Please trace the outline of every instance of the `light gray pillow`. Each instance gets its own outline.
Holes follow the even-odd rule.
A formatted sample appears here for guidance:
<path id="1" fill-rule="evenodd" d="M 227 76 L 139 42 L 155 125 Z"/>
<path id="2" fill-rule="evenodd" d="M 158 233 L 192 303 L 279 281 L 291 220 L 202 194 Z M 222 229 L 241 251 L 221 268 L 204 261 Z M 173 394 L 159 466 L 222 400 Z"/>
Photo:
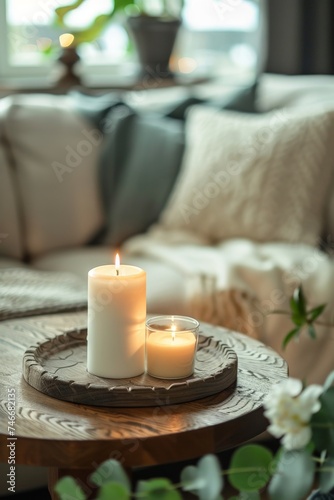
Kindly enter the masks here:
<path id="1" fill-rule="evenodd" d="M 28 255 L 34 257 L 52 250 L 86 244 L 100 229 L 104 220 L 99 190 L 97 170 L 102 140 L 102 134 L 76 112 L 68 96 L 33 95 L 31 96 L 13 96 L 4 125 L 4 132 L 11 149 L 16 171 L 18 195 L 20 199 L 24 228 L 25 248 Z"/>
<path id="2" fill-rule="evenodd" d="M 0 255 L 15 258 L 23 258 L 22 227 L 20 217 L 20 203 L 17 194 L 15 182 L 15 172 L 10 163 L 9 158 L 8 144 L 5 143 L 3 131 L 4 123 L 9 103 L 7 98 L 0 101 Z"/>

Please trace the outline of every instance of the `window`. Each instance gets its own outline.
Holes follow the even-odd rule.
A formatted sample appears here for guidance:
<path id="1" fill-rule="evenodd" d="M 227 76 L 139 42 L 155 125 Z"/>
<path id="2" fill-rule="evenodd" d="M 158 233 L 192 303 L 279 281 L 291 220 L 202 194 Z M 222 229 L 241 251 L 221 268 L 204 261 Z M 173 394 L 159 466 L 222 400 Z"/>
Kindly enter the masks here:
<path id="1" fill-rule="evenodd" d="M 172 59 L 172 64 L 174 71 L 194 77 L 203 76 L 218 75 L 228 79 L 247 80 L 253 77 L 261 61 L 263 30 L 261 20 L 263 16 L 260 8 L 261 0 L 185 0 L 183 15 L 183 25 L 180 31 Z M 0 78 L 25 78 L 51 77 L 55 67 L 54 61 L 57 57 L 57 51 L 50 50 L 51 47 L 58 47 L 61 31 L 53 25 L 53 13 L 55 8 L 69 2 L 65 0 L 0 0 Z M 135 75 L 137 69 L 136 54 L 131 45 L 122 19 L 115 17 L 115 21 L 109 25 L 96 43 L 80 45 L 79 50 L 82 62 L 83 75 L 94 75 L 97 80 L 106 77 L 110 81 L 113 77 Z M 87 0 L 78 10 L 68 16 L 68 21 L 75 27 L 85 27 L 95 15 L 110 11 L 112 0 Z"/>

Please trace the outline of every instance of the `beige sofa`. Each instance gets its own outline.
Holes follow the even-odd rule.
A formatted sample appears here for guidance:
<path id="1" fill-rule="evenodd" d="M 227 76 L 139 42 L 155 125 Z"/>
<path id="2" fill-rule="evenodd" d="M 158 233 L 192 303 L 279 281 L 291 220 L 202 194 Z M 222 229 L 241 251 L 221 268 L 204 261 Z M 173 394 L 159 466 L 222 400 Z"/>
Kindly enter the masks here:
<path id="1" fill-rule="evenodd" d="M 70 97 L 64 96 L 53 96 L 29 95 L 8 97 L 0 100 L 0 267 L 27 266 L 34 269 L 52 271 L 68 271 L 81 277 L 86 281 L 87 272 L 92 267 L 111 262 L 113 258 L 113 249 L 103 246 L 86 246 L 103 225 L 105 216 L 101 203 L 98 182 L 98 158 L 102 147 L 101 140 L 93 126 L 75 111 Z M 258 94 L 258 107 L 261 112 L 284 107 L 307 107 L 319 102 L 334 104 L 334 78 L 329 76 L 295 77 L 264 75 L 260 82 Z M 178 271 L 156 259 L 131 257 L 122 254 L 123 263 L 131 262 L 146 269 L 148 277 L 148 312 L 173 313 L 187 313 L 187 300 L 183 279 Z M 151 109 L 151 99 L 149 92 L 138 101 L 129 93 L 129 101 L 142 109 Z M 153 93 L 155 103 L 158 97 Z"/>
<path id="2" fill-rule="evenodd" d="M 73 273 L 82 279 L 86 287 L 88 269 L 113 261 L 114 249 L 106 245 L 87 245 L 104 225 L 106 217 L 102 206 L 98 175 L 98 161 L 103 145 L 102 137 L 93 125 L 77 112 L 70 97 L 45 95 L 18 95 L 0 99 L 0 268 L 23 267 L 44 271 L 64 271 Z M 334 107 L 334 76 L 295 76 L 264 75 L 260 80 L 257 106 L 260 112 L 286 108 L 300 108 L 307 110 L 320 103 L 325 106 Z M 190 314 L 189 287 L 178 269 L 159 257 L 129 255 L 123 250 L 122 262 L 138 265 L 146 270 L 148 282 L 147 293 L 148 313 Z M 127 95 L 130 103 L 145 111 L 152 108 L 152 99 L 157 102 L 156 92 L 145 94 L 137 101 L 132 94 Z M 334 233 L 334 197 L 330 196 L 323 228 L 327 236 Z M 263 338 L 275 348 L 279 347 L 278 339 Z"/>
<path id="3" fill-rule="evenodd" d="M 114 249 L 105 245 L 87 245 L 106 222 L 101 200 L 98 179 L 98 159 L 103 146 L 101 138 L 93 126 L 74 109 L 71 99 L 66 96 L 12 96 L 0 100 L 0 268 L 19 267 L 53 272 L 65 271 L 77 275 L 86 287 L 88 270 L 96 266 L 113 262 Z M 334 77 L 325 76 L 305 77 L 295 77 L 264 75 L 260 82 L 258 94 L 258 107 L 261 112 L 288 107 L 311 107 L 319 103 L 334 107 Z M 147 256 L 139 257 L 122 252 L 122 262 L 137 265 L 146 270 L 148 282 L 147 294 L 148 312 L 155 313 L 192 314 L 184 278 L 177 268 L 160 259 Z M 332 234 L 334 205 L 334 196 L 328 201 L 326 234 Z M 138 107 L 149 110 L 152 98 L 149 93 L 138 102 Z M 298 373 L 296 362 L 300 357 L 295 349 L 292 355 L 293 373 Z M 312 364 L 312 346 L 308 345 L 304 362 Z M 277 338 L 267 337 L 263 340 L 276 348 L 280 345 Z M 286 327 L 277 318 L 277 329 Z M 135 102 L 130 93 L 129 102 Z"/>

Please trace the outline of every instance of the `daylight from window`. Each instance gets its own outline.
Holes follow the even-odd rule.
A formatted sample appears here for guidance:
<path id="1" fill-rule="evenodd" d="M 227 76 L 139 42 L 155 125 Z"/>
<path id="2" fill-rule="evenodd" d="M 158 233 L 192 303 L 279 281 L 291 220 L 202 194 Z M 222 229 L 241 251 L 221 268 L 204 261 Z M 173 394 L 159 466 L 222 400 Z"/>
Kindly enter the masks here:
<path id="1" fill-rule="evenodd" d="M 172 66 L 176 72 L 197 75 L 224 75 L 232 77 L 247 76 L 256 72 L 261 41 L 259 30 L 260 15 L 258 2 L 254 0 L 186 0 L 183 12 L 183 25 L 180 31 L 172 59 Z M 63 32 L 53 25 L 54 9 L 69 2 L 59 0 L 6 0 L 7 40 L 7 66 L 15 74 L 15 69 L 26 68 L 33 72 L 34 68 L 48 68 L 57 55 L 57 50 L 49 51 L 50 47 L 59 49 L 59 37 Z M 123 16 L 117 16 L 95 43 L 80 45 L 80 55 L 85 66 L 99 68 L 115 67 L 124 72 L 136 64 L 136 55 L 127 33 Z M 68 15 L 67 23 L 74 28 L 87 26 L 96 15 L 110 12 L 113 0 L 87 0 L 76 12 Z"/>

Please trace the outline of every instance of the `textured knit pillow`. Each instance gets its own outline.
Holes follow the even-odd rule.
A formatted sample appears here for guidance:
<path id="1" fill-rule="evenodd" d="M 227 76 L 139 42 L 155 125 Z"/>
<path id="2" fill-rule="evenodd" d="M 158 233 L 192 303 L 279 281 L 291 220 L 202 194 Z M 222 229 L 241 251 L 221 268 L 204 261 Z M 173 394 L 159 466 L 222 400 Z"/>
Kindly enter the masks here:
<path id="1" fill-rule="evenodd" d="M 249 115 L 215 110 L 202 106 L 194 106 L 189 113 L 186 126 L 186 150 L 180 176 L 159 222 L 165 228 L 197 232 L 213 243 L 225 239 L 242 237 L 264 242 L 275 241 L 300 242 L 315 244 L 321 233 L 325 204 L 334 163 L 334 112 L 317 109 L 307 113 L 299 110 L 281 110 L 263 115 Z"/>

